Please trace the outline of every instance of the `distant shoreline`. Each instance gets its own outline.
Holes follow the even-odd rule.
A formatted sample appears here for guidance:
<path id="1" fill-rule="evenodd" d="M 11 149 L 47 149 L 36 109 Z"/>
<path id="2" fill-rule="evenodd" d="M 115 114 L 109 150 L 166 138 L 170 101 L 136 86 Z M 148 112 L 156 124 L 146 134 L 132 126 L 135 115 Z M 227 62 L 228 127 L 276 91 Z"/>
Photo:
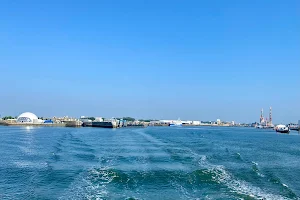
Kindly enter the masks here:
<path id="1" fill-rule="evenodd" d="M 80 125 L 71 124 L 65 123 L 48 123 L 40 124 L 16 123 L 11 123 L 3 121 L 0 121 L 0 126 L 27 126 L 44 127 L 83 127 Z M 204 124 L 198 125 L 186 124 L 182 124 L 183 127 L 248 127 L 246 126 L 234 126 L 222 125 Z M 153 124 L 155 125 L 150 125 L 144 127 L 168 127 L 168 125 L 166 124 Z M 137 126 L 126 126 L 129 127 L 139 127 Z M 126 128 L 125 126 L 124 128 Z"/>

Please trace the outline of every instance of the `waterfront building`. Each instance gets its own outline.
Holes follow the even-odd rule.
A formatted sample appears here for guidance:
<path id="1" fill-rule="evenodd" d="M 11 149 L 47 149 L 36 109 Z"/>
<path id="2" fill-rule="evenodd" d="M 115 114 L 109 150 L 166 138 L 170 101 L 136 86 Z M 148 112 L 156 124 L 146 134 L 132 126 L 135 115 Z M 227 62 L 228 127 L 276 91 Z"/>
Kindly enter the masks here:
<path id="1" fill-rule="evenodd" d="M 158 121 L 162 124 L 168 124 L 173 122 L 174 121 L 176 120 L 160 120 Z"/>
<path id="2" fill-rule="evenodd" d="M 104 121 L 102 117 L 95 117 L 95 121 L 102 122 Z"/>
<path id="3" fill-rule="evenodd" d="M 212 125 L 216 122 L 211 121 L 201 121 L 201 125 Z"/>
<path id="4" fill-rule="evenodd" d="M 17 119 L 7 119 L 4 121 L 7 121 L 9 123 L 16 123 Z"/>
<path id="5" fill-rule="evenodd" d="M 47 124 L 51 124 L 55 123 L 51 120 L 53 119 L 48 119 L 44 120 L 44 123 Z"/>
<path id="6" fill-rule="evenodd" d="M 61 123 L 73 121 L 79 121 L 75 118 L 74 118 L 66 116 L 62 117 L 58 117 L 54 116 L 53 119 L 54 123 Z"/>
<path id="7" fill-rule="evenodd" d="M 183 120 L 182 122 L 179 118 L 178 120 L 159 120 L 159 124 L 164 125 L 181 124 L 182 126 L 183 122 Z M 190 121 L 186 121 L 184 122 L 188 122 Z"/>
<path id="8" fill-rule="evenodd" d="M 87 122 L 91 122 L 94 121 L 90 119 L 90 117 L 81 116 L 79 120 L 84 123 Z"/>
<path id="9" fill-rule="evenodd" d="M 199 121 L 192 121 L 192 125 L 200 125 L 202 123 Z"/>
<path id="10" fill-rule="evenodd" d="M 43 123 L 43 120 L 39 120 L 37 116 L 34 114 L 30 112 L 26 112 L 24 113 L 23 113 L 20 115 L 18 117 L 16 121 L 18 122 L 16 123 L 25 123 L 32 124 Z"/>
<path id="11" fill-rule="evenodd" d="M 192 121 L 181 121 L 182 125 L 183 124 L 191 125 L 192 123 Z M 175 119 L 174 121 L 176 121 Z"/>

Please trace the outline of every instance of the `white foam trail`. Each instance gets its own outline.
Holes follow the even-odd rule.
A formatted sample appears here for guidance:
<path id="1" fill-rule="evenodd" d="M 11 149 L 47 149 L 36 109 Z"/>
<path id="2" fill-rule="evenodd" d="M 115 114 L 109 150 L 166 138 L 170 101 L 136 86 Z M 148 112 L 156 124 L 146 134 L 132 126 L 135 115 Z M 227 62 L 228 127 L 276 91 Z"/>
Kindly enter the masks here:
<path id="1" fill-rule="evenodd" d="M 258 167 L 258 163 L 257 163 L 253 161 L 252 160 L 252 164 L 255 165 L 256 169 L 254 170 L 257 175 L 261 177 L 265 177 L 265 175 L 259 172 Z"/>
<path id="2" fill-rule="evenodd" d="M 178 191 L 180 191 L 183 198 L 186 199 L 192 199 L 195 197 L 191 196 L 191 195 L 187 190 L 186 188 L 181 185 L 181 184 L 177 182 L 172 181 L 170 182 L 173 187 Z"/>
<path id="3" fill-rule="evenodd" d="M 48 165 L 49 164 L 45 162 L 37 163 L 39 162 L 23 161 L 15 161 L 14 164 L 17 168 L 25 168 L 40 169 L 46 168 Z"/>
<path id="4" fill-rule="evenodd" d="M 91 199 L 95 200 L 95 199 L 99 200 L 106 199 L 109 197 L 109 193 L 107 187 L 108 184 L 116 177 L 115 173 L 109 170 L 111 168 L 107 167 L 103 167 L 99 169 L 92 168 L 94 169 L 89 170 L 87 176 L 85 173 L 80 176 L 72 185 L 68 191 L 62 196 L 58 199 Z"/>
<path id="5" fill-rule="evenodd" d="M 157 145 L 164 146 L 168 144 L 164 143 L 150 135 L 145 133 L 145 132 L 140 130 L 136 130 L 133 132 L 137 132 L 137 133 L 145 138 L 149 141 Z"/>
<path id="6" fill-rule="evenodd" d="M 287 185 L 282 183 L 283 186 L 287 188 L 289 187 Z"/>
<path id="7" fill-rule="evenodd" d="M 250 184 L 244 181 L 236 179 L 233 175 L 226 171 L 224 166 L 219 165 L 215 165 L 208 163 L 204 158 L 199 161 L 200 166 L 205 166 L 205 167 L 209 173 L 214 174 L 213 180 L 217 182 L 218 183 L 226 185 L 226 186 L 234 192 L 244 195 L 246 195 L 256 199 L 274 200 L 274 199 L 278 200 L 282 200 L 289 199 L 279 195 L 271 194 L 267 193 L 261 189 Z"/>
<path id="8" fill-rule="evenodd" d="M 102 168 L 98 170 L 97 170 L 94 168 L 88 173 L 93 176 L 94 179 L 98 179 L 96 180 L 98 181 L 102 184 L 106 184 L 110 183 L 113 179 L 117 177 L 116 173 L 111 171 L 110 172 L 108 167 L 104 167 Z"/>
<path id="9" fill-rule="evenodd" d="M 252 164 L 256 165 L 257 167 L 258 165 L 258 163 L 257 163 L 253 161 L 252 160 Z"/>

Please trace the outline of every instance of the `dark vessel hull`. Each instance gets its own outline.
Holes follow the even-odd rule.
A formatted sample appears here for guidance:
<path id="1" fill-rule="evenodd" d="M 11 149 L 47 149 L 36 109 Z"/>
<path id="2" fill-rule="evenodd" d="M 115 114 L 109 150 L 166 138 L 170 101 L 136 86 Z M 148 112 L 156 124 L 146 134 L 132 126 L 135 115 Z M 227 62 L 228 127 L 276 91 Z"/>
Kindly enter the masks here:
<path id="1" fill-rule="evenodd" d="M 287 134 L 291 131 L 289 130 L 276 130 L 276 132 L 283 133 L 287 133 Z"/>
<path id="2" fill-rule="evenodd" d="M 92 127 L 96 127 L 109 128 L 116 128 L 113 124 L 112 122 L 93 122 L 92 125 Z"/>
<path id="3" fill-rule="evenodd" d="M 116 124 L 112 122 L 84 122 L 82 125 L 82 126 L 87 127 L 94 127 L 109 128 L 117 128 Z"/>
<path id="4" fill-rule="evenodd" d="M 92 127 L 92 122 L 83 122 L 82 126 L 85 127 Z"/>

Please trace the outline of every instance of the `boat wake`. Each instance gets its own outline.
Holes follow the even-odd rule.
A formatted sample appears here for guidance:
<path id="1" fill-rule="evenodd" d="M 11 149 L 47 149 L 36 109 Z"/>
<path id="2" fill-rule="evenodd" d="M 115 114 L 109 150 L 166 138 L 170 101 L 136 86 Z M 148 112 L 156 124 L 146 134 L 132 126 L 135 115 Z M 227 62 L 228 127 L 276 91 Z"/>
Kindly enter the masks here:
<path id="1" fill-rule="evenodd" d="M 134 135 L 122 135 L 123 139 L 129 144 L 111 153 L 107 152 L 104 157 L 100 157 L 99 166 L 90 167 L 83 171 L 71 185 L 67 191 L 60 199 L 161 199 L 173 197 L 177 199 L 196 199 L 205 196 L 205 199 L 214 199 L 218 198 L 229 199 L 257 199 L 274 200 L 289 199 L 287 197 L 267 191 L 237 177 L 222 165 L 213 164 L 209 157 L 199 153 L 181 143 L 177 143 L 159 138 L 139 129 L 134 131 Z M 257 163 L 253 162 L 250 165 L 253 172 L 262 179 L 266 179 L 267 175 L 265 175 L 260 171 Z M 244 163 L 240 153 L 236 153 L 236 158 Z M 297 200 L 297 196 L 291 192 L 288 196 Z M 211 190 L 212 186 L 217 193 L 206 192 Z M 287 185 L 282 184 L 286 191 L 289 189 Z M 121 146 L 123 142 L 119 140 L 116 144 Z M 189 167 L 179 167 L 187 165 L 189 162 Z M 154 191 L 161 191 L 157 195 Z M 170 168 L 170 162 L 174 167 Z"/>
<path id="2" fill-rule="evenodd" d="M 237 179 L 232 174 L 228 172 L 224 166 L 220 165 L 213 165 L 208 162 L 206 158 L 206 156 L 203 156 L 201 160 L 199 161 L 199 165 L 206 168 L 201 173 L 210 177 L 206 180 L 210 181 L 225 185 L 229 189 L 233 192 L 235 193 L 242 198 L 246 197 L 249 198 L 271 200 L 277 199 L 278 200 L 285 199 L 289 199 L 280 195 L 271 194 L 257 187 L 253 186 L 245 181 Z M 256 162 L 253 167 L 258 171 Z"/>
<path id="3" fill-rule="evenodd" d="M 261 173 L 258 167 L 258 163 L 257 163 L 253 161 L 252 162 L 252 170 L 260 177 L 265 177 L 265 175 Z"/>

